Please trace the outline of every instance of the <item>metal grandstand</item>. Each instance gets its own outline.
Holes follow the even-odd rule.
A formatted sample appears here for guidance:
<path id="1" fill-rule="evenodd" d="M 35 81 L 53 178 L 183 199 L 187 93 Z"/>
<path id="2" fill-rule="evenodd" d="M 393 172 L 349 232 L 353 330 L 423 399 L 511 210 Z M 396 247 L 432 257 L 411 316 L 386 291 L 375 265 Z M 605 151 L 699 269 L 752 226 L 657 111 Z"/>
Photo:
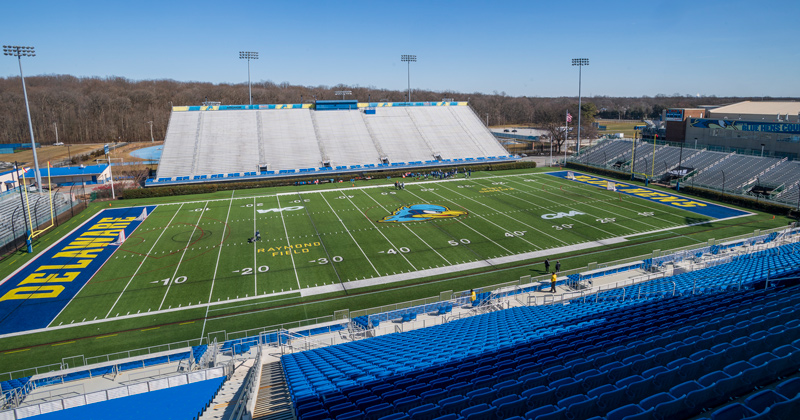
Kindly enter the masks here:
<path id="1" fill-rule="evenodd" d="M 495 138 L 466 102 L 402 103 L 357 103 L 357 107 L 331 107 L 326 100 L 326 109 L 314 109 L 310 104 L 174 107 L 156 179 L 148 181 L 147 186 L 193 182 L 226 181 L 260 178 L 314 175 L 380 170 L 418 169 L 427 167 L 510 161 L 514 159 Z"/>
<path id="2" fill-rule="evenodd" d="M 664 143 L 656 143 L 655 148 L 652 142 L 636 141 L 634 151 L 634 143 L 630 140 L 607 140 L 600 143 L 570 160 L 579 163 L 629 174 L 633 173 L 646 178 L 663 182 L 697 186 L 733 194 L 755 196 L 794 207 L 800 207 L 800 163 L 782 158 L 757 156 L 709 150 L 701 145 L 696 149 L 688 145 L 681 147 Z"/>

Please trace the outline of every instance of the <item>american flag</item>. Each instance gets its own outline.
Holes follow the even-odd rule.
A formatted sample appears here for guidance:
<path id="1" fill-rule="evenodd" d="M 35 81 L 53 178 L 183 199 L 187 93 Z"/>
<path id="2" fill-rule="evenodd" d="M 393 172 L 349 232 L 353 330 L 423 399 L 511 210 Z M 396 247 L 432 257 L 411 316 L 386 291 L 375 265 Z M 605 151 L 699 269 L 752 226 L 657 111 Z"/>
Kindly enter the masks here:
<path id="1" fill-rule="evenodd" d="M 566 119 L 567 123 L 572 122 L 572 116 L 568 111 Z"/>

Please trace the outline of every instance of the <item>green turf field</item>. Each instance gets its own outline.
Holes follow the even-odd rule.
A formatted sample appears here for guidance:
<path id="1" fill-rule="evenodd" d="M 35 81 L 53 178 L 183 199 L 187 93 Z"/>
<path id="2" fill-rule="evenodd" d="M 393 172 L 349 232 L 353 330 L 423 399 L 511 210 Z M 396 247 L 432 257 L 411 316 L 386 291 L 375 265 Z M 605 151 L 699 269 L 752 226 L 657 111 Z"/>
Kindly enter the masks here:
<path id="1" fill-rule="evenodd" d="M 402 191 L 389 186 L 349 188 L 159 205 L 51 325 L 55 326 L 152 312 L 250 300 L 262 296 L 314 295 L 484 266 L 487 260 L 510 261 L 551 254 L 563 249 L 587 249 L 600 245 L 595 242 L 711 220 L 693 213 L 538 174 L 438 181 L 407 181 Z M 447 207 L 453 215 L 424 221 L 380 222 L 397 209 L 417 204 L 429 204 Z M 545 218 L 573 211 L 578 214 L 551 219 Z M 258 230 L 262 240 L 249 242 Z"/>
<path id="2" fill-rule="evenodd" d="M 762 213 L 730 220 L 714 220 L 692 212 L 555 177 L 536 169 L 501 172 L 476 172 L 471 179 L 421 180 L 405 179 L 405 190 L 398 190 L 386 180 L 358 181 L 355 187 L 343 184 L 219 192 L 214 194 L 117 202 L 113 205 L 159 205 L 60 314 L 46 331 L 0 339 L 0 372 L 59 362 L 66 356 L 102 354 L 183 340 L 206 338 L 216 332 L 272 326 L 330 314 L 343 307 L 353 310 L 436 295 L 443 290 L 461 290 L 509 281 L 527 274 L 542 275 L 541 261 L 547 257 L 560 258 L 565 269 L 646 254 L 654 249 L 670 249 L 783 225 L 787 222 Z M 403 207 L 423 204 L 447 207 L 446 215 L 425 221 L 381 222 Z M 19 254 L 2 266 L 3 276 L 28 257 Z M 53 232 L 58 235 L 92 215 L 83 214 Z M 248 243 L 258 229 L 262 240 Z"/>

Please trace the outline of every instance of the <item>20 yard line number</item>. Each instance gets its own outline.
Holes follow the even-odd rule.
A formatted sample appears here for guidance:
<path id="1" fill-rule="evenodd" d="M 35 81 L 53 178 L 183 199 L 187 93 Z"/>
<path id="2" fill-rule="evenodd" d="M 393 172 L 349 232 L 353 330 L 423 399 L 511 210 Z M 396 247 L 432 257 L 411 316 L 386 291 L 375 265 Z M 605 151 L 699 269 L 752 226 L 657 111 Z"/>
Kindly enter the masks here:
<path id="1" fill-rule="evenodd" d="M 249 275 L 253 274 L 253 268 L 251 267 L 245 267 L 244 269 L 232 271 L 235 273 L 239 273 L 242 275 Z M 264 265 L 262 266 L 257 267 L 257 272 L 260 273 L 264 273 L 269 271 L 269 266 Z"/>

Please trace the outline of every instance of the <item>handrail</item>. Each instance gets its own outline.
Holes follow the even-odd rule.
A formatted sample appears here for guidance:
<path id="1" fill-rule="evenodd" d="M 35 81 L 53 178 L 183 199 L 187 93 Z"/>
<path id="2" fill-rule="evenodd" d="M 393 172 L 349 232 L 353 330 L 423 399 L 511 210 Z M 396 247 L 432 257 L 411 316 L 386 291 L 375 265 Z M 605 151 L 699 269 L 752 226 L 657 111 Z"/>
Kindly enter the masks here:
<path id="1" fill-rule="evenodd" d="M 249 402 L 253 399 L 254 393 L 257 391 L 256 386 L 256 380 L 258 377 L 261 370 L 261 358 L 262 354 L 261 350 L 261 346 L 258 346 L 258 351 L 253 365 L 248 372 L 242 388 L 243 392 L 241 393 L 240 398 L 236 401 L 234 409 L 229 419 L 232 420 L 238 420 L 252 417 L 252 412 L 250 412 Z"/>

